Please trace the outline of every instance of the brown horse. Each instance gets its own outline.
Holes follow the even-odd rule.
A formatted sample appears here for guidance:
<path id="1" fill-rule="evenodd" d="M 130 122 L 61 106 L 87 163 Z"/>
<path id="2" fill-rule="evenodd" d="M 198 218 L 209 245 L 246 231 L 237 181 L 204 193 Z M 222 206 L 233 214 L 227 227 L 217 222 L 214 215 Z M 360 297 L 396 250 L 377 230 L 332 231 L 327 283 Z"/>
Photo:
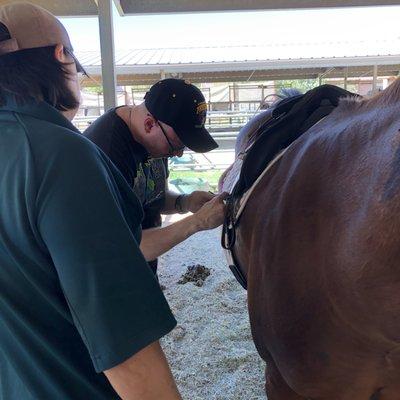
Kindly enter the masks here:
<path id="1" fill-rule="evenodd" d="M 236 230 L 237 236 L 234 253 L 248 281 L 248 301 L 252 333 L 258 352 L 266 362 L 266 389 L 269 400 L 400 400 L 400 79 L 387 89 L 371 99 L 345 100 L 327 117 L 296 140 L 282 157 L 261 180 L 247 203 Z"/>

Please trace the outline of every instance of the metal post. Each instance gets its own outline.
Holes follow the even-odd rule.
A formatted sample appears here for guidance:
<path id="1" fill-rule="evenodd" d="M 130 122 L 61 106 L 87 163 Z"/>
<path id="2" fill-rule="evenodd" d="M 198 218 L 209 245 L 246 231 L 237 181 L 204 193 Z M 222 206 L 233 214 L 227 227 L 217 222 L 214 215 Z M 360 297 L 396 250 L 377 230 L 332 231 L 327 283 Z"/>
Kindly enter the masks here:
<path id="1" fill-rule="evenodd" d="M 376 65 L 374 65 L 373 72 L 373 82 L 372 93 L 376 93 L 377 91 L 377 87 L 378 71 L 378 66 Z"/>
<path id="2" fill-rule="evenodd" d="M 344 76 L 344 89 L 347 90 L 348 84 L 348 67 L 345 67 Z"/>
<path id="3" fill-rule="evenodd" d="M 239 108 L 239 106 L 238 102 L 240 101 L 239 98 L 239 88 L 236 82 L 234 82 L 233 85 L 233 95 L 234 109 L 236 112 Z M 230 117 L 230 124 L 232 124 L 232 120 Z"/>
<path id="4" fill-rule="evenodd" d="M 131 88 L 131 92 L 132 104 L 135 105 L 135 103 L 134 90 L 132 86 Z"/>
<path id="5" fill-rule="evenodd" d="M 104 101 L 104 111 L 116 106 L 117 102 L 116 95 L 116 79 L 114 53 L 114 39 L 112 11 L 112 0 L 98 0 L 98 13 L 101 51 L 102 65 L 102 77 Z"/>
<path id="6" fill-rule="evenodd" d="M 125 105 L 129 105 L 130 103 L 128 93 L 126 89 L 126 86 L 124 86 L 123 89 L 124 97 Z"/>
<path id="7" fill-rule="evenodd" d="M 265 94 L 265 87 L 263 83 L 261 86 L 262 87 L 261 100 L 261 106 L 264 106 Z"/>

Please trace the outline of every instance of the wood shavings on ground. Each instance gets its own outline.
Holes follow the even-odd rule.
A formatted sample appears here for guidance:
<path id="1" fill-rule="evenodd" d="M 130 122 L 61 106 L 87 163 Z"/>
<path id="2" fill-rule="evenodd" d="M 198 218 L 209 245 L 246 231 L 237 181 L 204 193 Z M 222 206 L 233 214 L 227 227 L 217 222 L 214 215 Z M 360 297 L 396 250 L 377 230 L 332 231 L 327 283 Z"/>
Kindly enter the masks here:
<path id="1" fill-rule="evenodd" d="M 236 281 L 228 267 L 220 245 L 220 229 L 198 233 L 170 251 L 160 259 L 159 271 L 160 283 L 166 287 L 164 293 L 178 322 L 177 328 L 160 341 L 168 358 L 180 391 L 185 400 L 265 400 L 264 383 L 264 363 L 259 356 L 252 341 L 247 308 L 246 293 Z M 194 266 L 198 265 L 212 267 L 211 273 L 200 287 L 190 284 L 177 284 L 181 277 L 187 270 L 188 265 Z"/>

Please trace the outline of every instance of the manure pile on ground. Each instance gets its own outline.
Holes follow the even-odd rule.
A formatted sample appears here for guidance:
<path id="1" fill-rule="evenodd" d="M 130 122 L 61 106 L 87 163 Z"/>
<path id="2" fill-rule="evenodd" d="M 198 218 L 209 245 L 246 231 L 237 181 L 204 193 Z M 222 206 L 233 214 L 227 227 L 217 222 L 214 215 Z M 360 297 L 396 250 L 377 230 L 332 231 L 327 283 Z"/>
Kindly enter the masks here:
<path id="1" fill-rule="evenodd" d="M 185 284 L 189 282 L 193 282 L 196 286 L 201 287 L 204 283 L 207 278 L 211 274 L 211 270 L 203 265 L 198 264 L 196 265 L 192 265 L 187 267 L 187 272 L 182 275 L 180 281 L 179 279 L 178 284 Z"/>

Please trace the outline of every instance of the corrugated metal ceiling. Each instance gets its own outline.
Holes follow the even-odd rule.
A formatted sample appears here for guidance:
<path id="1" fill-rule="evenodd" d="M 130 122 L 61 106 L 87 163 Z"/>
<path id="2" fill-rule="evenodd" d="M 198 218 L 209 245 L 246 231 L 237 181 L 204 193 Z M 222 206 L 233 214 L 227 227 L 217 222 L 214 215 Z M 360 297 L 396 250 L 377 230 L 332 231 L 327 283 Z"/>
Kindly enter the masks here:
<path id="1" fill-rule="evenodd" d="M 320 59 L 373 57 L 400 56 L 400 38 L 393 38 L 389 40 L 374 40 L 302 43 L 290 42 L 276 42 L 263 45 L 249 46 L 205 47 L 176 48 L 162 49 L 138 49 L 116 52 L 115 61 L 117 66 L 135 66 L 184 65 L 203 64 L 202 71 L 205 64 L 214 64 L 219 63 L 223 64 L 262 61 L 274 61 L 307 60 Z M 77 53 L 79 59 L 86 67 L 101 66 L 101 58 L 99 53 L 92 51 Z"/>

